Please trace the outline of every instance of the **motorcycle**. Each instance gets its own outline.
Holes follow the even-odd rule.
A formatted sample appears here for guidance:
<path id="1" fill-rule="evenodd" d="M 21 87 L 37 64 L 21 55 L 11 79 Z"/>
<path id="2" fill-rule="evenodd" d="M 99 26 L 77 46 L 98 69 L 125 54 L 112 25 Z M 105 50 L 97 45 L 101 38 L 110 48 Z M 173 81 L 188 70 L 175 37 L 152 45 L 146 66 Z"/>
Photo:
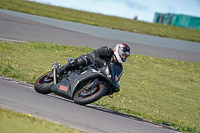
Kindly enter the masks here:
<path id="1" fill-rule="evenodd" d="M 55 61 L 52 67 L 52 71 L 49 72 L 43 75 L 36 80 L 34 87 L 35 91 L 39 93 L 46 94 L 53 93 L 62 97 L 73 100 L 75 103 L 83 105 L 88 104 L 94 102 L 98 100 L 102 97 L 107 95 L 110 96 L 115 92 L 118 92 L 120 89 L 120 84 L 119 80 L 123 72 L 123 70 L 122 65 L 111 63 L 108 65 L 101 67 L 97 67 L 97 65 L 93 64 L 89 66 L 81 68 L 77 70 L 73 70 L 68 72 L 66 72 L 61 76 L 59 77 L 57 73 L 57 69 L 62 66 L 56 62 Z M 48 76 L 52 73 L 53 77 Z M 69 60 L 71 59 L 70 57 Z"/>

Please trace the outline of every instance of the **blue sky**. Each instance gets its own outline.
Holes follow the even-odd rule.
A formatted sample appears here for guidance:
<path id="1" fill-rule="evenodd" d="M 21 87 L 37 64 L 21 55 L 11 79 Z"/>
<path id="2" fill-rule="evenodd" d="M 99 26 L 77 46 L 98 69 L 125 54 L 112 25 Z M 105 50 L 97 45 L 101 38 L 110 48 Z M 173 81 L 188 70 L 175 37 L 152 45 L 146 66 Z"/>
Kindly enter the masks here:
<path id="1" fill-rule="evenodd" d="M 132 19 L 137 15 L 138 16 L 138 20 L 148 22 L 153 22 L 155 12 L 164 13 L 169 13 L 182 14 L 195 16 L 200 17 L 200 0 L 29 0 L 47 4 L 64 7 L 80 10 L 97 13 L 108 15 L 116 16 L 125 18 Z"/>

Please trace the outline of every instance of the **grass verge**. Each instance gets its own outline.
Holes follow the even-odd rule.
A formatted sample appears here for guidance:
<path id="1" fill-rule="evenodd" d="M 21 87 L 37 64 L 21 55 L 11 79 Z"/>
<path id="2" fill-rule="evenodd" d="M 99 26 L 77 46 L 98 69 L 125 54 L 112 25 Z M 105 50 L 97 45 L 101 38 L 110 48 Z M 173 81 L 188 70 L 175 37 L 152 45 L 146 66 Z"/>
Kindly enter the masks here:
<path id="1" fill-rule="evenodd" d="M 7 110 L 0 108 L 0 131 L 3 133 L 81 133 L 81 132 L 70 128 L 66 128 L 65 126 L 51 122 L 47 121 L 37 118 L 31 116 L 31 114 L 26 115 L 21 113 L 14 112 L 9 110 Z"/>
<path id="2" fill-rule="evenodd" d="M 17 11 L 36 15 L 42 16 L 59 19 L 71 21 L 81 23 L 88 24 L 96 26 L 105 27 L 113 29 L 118 29 L 120 30 L 133 32 L 152 35 L 163 37 L 178 39 L 186 40 L 191 41 L 200 42 L 200 30 L 189 29 L 185 28 L 178 27 L 152 23 L 148 23 L 144 22 L 121 18 L 112 16 L 108 16 L 100 14 L 91 13 L 64 8 L 48 5 L 38 3 L 24 0 L 0 0 L 0 8 Z"/>
<path id="3" fill-rule="evenodd" d="M 109 109 L 115 110 L 127 113 L 131 115 L 138 116 L 142 118 L 146 118 L 159 123 L 165 122 L 170 124 L 179 131 L 190 132 L 200 132 L 200 92 L 199 88 L 200 84 L 200 63 L 179 61 L 146 56 L 144 55 L 131 55 L 127 62 L 123 64 L 124 66 L 124 73 L 121 79 L 121 92 L 114 94 L 114 98 L 104 97 L 94 103 L 94 104 L 106 107 Z M 0 75 L 11 77 L 18 80 L 34 83 L 38 77 L 51 70 L 53 62 L 57 61 L 62 64 L 67 64 L 67 57 L 77 58 L 79 56 L 83 54 L 90 53 L 93 49 L 89 48 L 65 45 L 57 45 L 42 43 L 22 43 L 0 42 Z"/>

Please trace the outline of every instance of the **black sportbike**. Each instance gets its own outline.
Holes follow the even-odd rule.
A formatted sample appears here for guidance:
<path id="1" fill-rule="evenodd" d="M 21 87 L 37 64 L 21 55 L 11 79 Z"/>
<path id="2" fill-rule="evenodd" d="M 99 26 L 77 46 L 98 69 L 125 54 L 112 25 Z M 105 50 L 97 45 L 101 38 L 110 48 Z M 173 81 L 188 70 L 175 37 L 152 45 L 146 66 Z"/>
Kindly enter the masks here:
<path id="1" fill-rule="evenodd" d="M 123 69 L 121 64 L 117 64 L 111 63 L 109 65 L 101 67 L 97 67 L 95 64 L 85 67 L 81 68 L 77 70 L 73 70 L 68 72 L 65 72 L 62 76 L 58 76 L 57 72 L 56 74 L 58 68 L 62 66 L 56 62 L 55 62 L 52 67 L 52 71 L 47 73 L 43 75 L 39 78 L 37 80 L 35 83 L 34 88 L 36 92 L 44 94 L 55 93 L 55 94 L 63 97 L 69 99 L 74 100 L 75 103 L 83 105 L 91 103 L 96 101 L 102 97 L 107 95 L 109 96 L 115 92 L 118 92 L 120 89 L 120 85 L 119 80 L 123 72 Z M 49 76 L 49 75 L 53 75 L 54 76 Z"/>

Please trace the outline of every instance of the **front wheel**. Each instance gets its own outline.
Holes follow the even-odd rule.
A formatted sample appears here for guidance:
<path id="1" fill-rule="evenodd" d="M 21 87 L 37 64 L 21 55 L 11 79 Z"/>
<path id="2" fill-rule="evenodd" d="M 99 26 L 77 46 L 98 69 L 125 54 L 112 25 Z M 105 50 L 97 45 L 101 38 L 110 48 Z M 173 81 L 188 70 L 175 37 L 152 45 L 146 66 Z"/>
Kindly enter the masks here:
<path id="1" fill-rule="evenodd" d="M 106 94 L 107 90 L 106 86 L 102 83 L 97 86 L 93 88 L 88 89 L 90 90 L 85 90 L 84 87 L 80 89 L 80 90 L 75 93 L 74 97 L 74 101 L 75 103 L 83 105 L 88 104 L 94 102 L 98 100 Z"/>
<path id="2" fill-rule="evenodd" d="M 48 76 L 50 73 L 53 73 L 51 72 L 49 72 L 43 75 L 39 78 L 38 79 L 35 83 L 34 88 L 36 92 L 44 94 L 48 94 L 51 93 L 51 90 L 50 90 L 54 83 L 53 84 L 53 79 L 49 79 Z"/>

